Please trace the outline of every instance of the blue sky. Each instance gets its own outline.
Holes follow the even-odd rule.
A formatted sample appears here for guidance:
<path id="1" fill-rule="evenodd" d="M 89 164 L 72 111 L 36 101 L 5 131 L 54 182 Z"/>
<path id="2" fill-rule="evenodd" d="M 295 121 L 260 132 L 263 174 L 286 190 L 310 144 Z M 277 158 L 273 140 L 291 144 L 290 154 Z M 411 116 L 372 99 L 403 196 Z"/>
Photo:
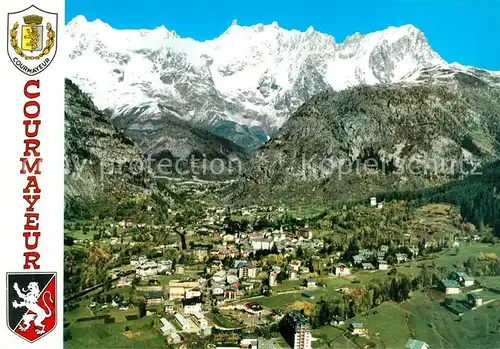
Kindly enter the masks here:
<path id="1" fill-rule="evenodd" d="M 258 0 L 134 0 L 66 0 L 66 22 L 81 13 L 90 21 L 98 18 L 116 28 L 139 29 L 155 28 L 162 25 L 171 30 L 175 30 L 181 37 L 191 37 L 198 40 L 212 39 L 223 33 L 235 18 L 240 25 L 252 25 L 258 23 L 268 24 L 276 20 L 282 28 L 305 30 L 312 25 L 316 30 L 333 35 L 338 43 L 346 37 L 358 31 L 364 33 L 382 29 L 392 25 L 413 24 L 424 32 L 431 46 L 448 62 L 455 62 L 487 69 L 500 71 L 500 0 L 453 1 L 449 0 Z"/>

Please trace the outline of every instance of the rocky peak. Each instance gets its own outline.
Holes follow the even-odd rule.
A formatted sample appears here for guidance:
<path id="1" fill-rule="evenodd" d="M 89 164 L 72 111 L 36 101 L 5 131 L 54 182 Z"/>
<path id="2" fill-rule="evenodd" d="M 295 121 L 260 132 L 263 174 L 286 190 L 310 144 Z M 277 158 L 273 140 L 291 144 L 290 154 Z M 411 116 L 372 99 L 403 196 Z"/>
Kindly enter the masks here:
<path id="1" fill-rule="evenodd" d="M 410 25 L 394 27 L 368 34 L 356 33 L 337 45 L 333 36 L 319 32 L 312 27 L 304 31 L 282 29 L 277 23 L 243 26 L 234 21 L 228 29 L 217 38 L 202 42 L 181 37 L 163 27 L 151 30 L 117 30 L 76 17 L 68 26 L 71 63 L 67 74 L 86 92 L 91 94 L 99 108 L 112 110 L 118 118 L 119 113 L 143 104 L 163 103 L 175 109 L 180 118 L 234 141 L 234 134 L 225 132 L 238 124 L 253 134 L 237 139 L 256 139 L 255 132 L 265 135 L 264 139 L 275 132 L 298 107 L 313 95 L 331 88 L 339 90 L 358 85 L 396 82 L 422 68 L 446 64 L 429 46 L 422 32 Z M 147 108 L 138 118 L 154 117 L 154 113 Z M 251 144 L 253 149 L 261 144 Z"/>

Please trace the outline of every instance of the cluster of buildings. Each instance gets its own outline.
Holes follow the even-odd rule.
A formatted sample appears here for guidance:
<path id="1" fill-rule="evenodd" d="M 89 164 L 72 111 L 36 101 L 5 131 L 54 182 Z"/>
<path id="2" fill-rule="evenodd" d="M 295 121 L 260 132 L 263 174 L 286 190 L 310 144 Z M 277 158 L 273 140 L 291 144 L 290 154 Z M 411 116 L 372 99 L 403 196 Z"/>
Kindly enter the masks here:
<path id="1" fill-rule="evenodd" d="M 360 249 L 357 254 L 353 256 L 353 265 L 357 267 L 361 267 L 365 270 L 377 269 L 382 270 L 386 270 L 390 268 L 390 265 L 387 260 L 389 253 L 389 247 L 386 245 L 381 245 L 378 250 Z M 402 263 L 407 262 L 409 258 L 416 258 L 419 254 L 419 249 L 416 247 L 409 247 L 409 253 L 395 253 L 393 256 L 396 263 Z M 372 261 L 376 261 L 376 266 L 373 265 Z"/>
<path id="2" fill-rule="evenodd" d="M 147 309 L 154 308 L 159 306 L 164 307 L 164 313 L 172 317 L 170 321 L 163 317 L 160 319 L 162 326 L 160 329 L 169 343 L 177 344 L 183 340 L 178 332 L 196 333 L 202 336 L 207 336 L 211 334 L 212 326 L 205 317 L 203 311 L 203 297 L 200 282 L 196 280 L 187 280 L 185 281 L 173 280 L 169 282 L 168 295 L 168 300 L 165 299 L 163 287 L 161 291 L 145 293 L 144 298 L 146 303 Z M 177 327 L 181 329 L 179 332 L 171 322 L 176 322 Z M 176 302 L 181 306 L 176 307 Z"/>
<path id="3" fill-rule="evenodd" d="M 216 305 L 228 300 L 233 300 L 239 297 L 244 291 L 253 290 L 254 284 L 261 281 L 256 278 L 262 269 L 256 266 L 247 260 L 235 260 L 232 268 L 226 269 L 221 262 L 215 261 L 210 267 L 211 272 L 213 273 L 209 281 L 210 283 L 210 294 Z"/>
<path id="4" fill-rule="evenodd" d="M 281 252 L 283 251 L 293 252 L 297 247 L 308 248 L 321 248 L 324 240 L 312 238 L 312 232 L 308 230 L 302 230 L 294 233 L 288 232 L 284 232 L 283 229 L 277 229 L 273 231 L 263 232 L 240 232 L 232 234 L 222 233 L 213 231 L 210 234 L 212 238 L 220 238 L 222 243 L 215 245 L 204 245 L 200 244 L 192 247 L 190 251 L 185 251 L 185 253 L 192 253 L 196 261 L 201 262 L 210 258 L 221 260 L 228 258 L 238 258 L 242 259 L 247 258 L 252 254 L 256 254 L 260 251 L 270 251 L 274 249 Z"/>
<path id="5" fill-rule="evenodd" d="M 301 274 L 310 274 L 310 268 L 302 265 L 302 261 L 298 260 L 292 260 L 285 266 L 284 270 L 279 266 L 273 266 L 269 274 L 268 278 L 270 287 L 278 286 L 278 275 L 283 272 L 289 280 L 298 280 Z M 304 279 L 305 287 L 312 288 L 316 287 L 316 283 L 315 279 L 309 278 Z"/>
<path id="6" fill-rule="evenodd" d="M 451 279 L 441 279 L 439 285 L 445 294 L 457 294 L 461 292 L 461 288 L 473 286 L 475 283 L 475 278 L 469 276 L 464 272 L 453 272 Z"/>
<path id="7" fill-rule="evenodd" d="M 167 339 L 168 343 L 176 344 L 181 342 L 182 338 L 179 334 L 179 332 L 184 333 L 197 333 L 202 336 L 207 336 L 211 334 L 212 327 L 202 313 L 195 313 L 188 316 L 185 314 L 175 313 L 172 320 L 170 321 L 163 317 L 160 319 L 161 325 L 160 330 Z M 171 321 L 176 323 L 181 330 L 179 331 L 177 329 L 171 322 Z"/>
<path id="8" fill-rule="evenodd" d="M 172 271 L 172 267 L 173 263 L 169 260 L 165 260 L 157 261 L 150 260 L 145 256 L 141 256 L 137 257 L 132 257 L 130 261 L 130 265 L 135 266 L 136 270 L 136 276 L 143 279 L 159 274 L 170 274 Z"/>

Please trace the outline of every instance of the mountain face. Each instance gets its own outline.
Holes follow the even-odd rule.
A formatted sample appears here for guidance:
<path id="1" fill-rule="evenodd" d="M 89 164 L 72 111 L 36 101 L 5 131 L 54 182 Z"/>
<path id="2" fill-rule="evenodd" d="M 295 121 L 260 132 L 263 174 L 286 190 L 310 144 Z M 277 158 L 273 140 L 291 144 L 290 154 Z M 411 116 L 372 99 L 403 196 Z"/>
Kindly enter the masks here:
<path id="1" fill-rule="evenodd" d="M 265 201 L 271 198 L 289 200 L 353 199 L 392 189 L 411 189 L 436 185 L 477 171 L 477 167 L 500 157 L 500 74 L 454 65 L 444 68 L 429 68 L 404 77 L 400 83 L 353 87 L 339 92 L 331 90 L 318 94 L 303 105 L 287 120 L 280 130 L 246 166 L 244 178 L 232 190 L 233 197 L 239 200 L 244 197 Z"/>
<path id="2" fill-rule="evenodd" d="M 142 112 L 140 107 L 130 109 L 119 117 L 113 120 L 114 125 L 131 137 L 138 146 L 151 160 L 152 170 L 158 174 L 168 177 L 186 177 L 186 175 L 208 178 L 211 171 L 219 175 L 226 174 L 233 176 L 227 170 L 230 164 L 237 162 L 242 163 L 248 159 L 248 155 L 244 149 L 227 139 L 213 134 L 207 130 L 195 127 L 188 122 L 179 118 L 179 114 L 173 109 L 163 106 L 159 112 L 146 118 L 136 117 Z M 215 171 L 213 167 L 217 161 L 221 162 L 220 170 Z M 162 164 L 171 164 L 170 168 L 161 168 Z M 191 166 L 195 166 L 199 171 L 192 170 Z"/>
<path id="3" fill-rule="evenodd" d="M 111 110 L 113 121 L 124 124 L 120 119 L 125 118 L 134 132 L 146 125 L 153 128 L 161 127 L 157 116 L 167 110 L 177 117 L 232 141 L 251 151 L 256 150 L 270 138 L 299 106 L 318 93 L 331 89 L 340 90 L 354 86 L 396 82 L 422 69 L 446 64 L 429 46 L 422 32 L 410 25 L 380 31 L 364 35 L 356 33 L 338 44 L 332 36 L 317 32 L 311 27 L 304 32 L 280 28 L 276 22 L 269 25 L 240 26 L 235 22 L 218 38 L 203 42 L 181 37 L 162 26 L 153 30 L 117 30 L 98 20 L 89 23 L 83 16 L 78 16 L 67 25 L 66 32 L 70 58 L 67 75 L 85 91 L 90 94 L 99 108 Z M 132 114 L 137 122 L 129 122 Z"/>
<path id="4" fill-rule="evenodd" d="M 142 206 L 154 206 L 154 196 L 158 194 L 153 177 L 144 164 L 142 153 L 127 136 L 120 132 L 108 121 L 107 116 L 96 108 L 91 99 L 69 80 L 65 82 L 65 194 L 66 216 L 70 218 L 83 217 L 88 213 L 114 216 L 121 206 L 131 207 L 138 203 Z"/>

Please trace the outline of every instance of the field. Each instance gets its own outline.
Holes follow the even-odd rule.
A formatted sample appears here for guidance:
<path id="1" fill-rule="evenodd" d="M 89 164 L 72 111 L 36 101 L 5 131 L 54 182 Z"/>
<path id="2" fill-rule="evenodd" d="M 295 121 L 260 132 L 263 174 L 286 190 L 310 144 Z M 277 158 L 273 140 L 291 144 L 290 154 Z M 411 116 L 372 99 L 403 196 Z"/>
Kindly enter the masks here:
<path id="1" fill-rule="evenodd" d="M 450 268 L 454 268 L 457 263 L 465 262 L 469 258 L 474 256 L 478 258 L 481 254 L 494 253 L 498 256 L 500 256 L 500 244 L 493 245 L 489 244 L 473 243 L 463 243 L 458 249 L 458 254 L 456 254 L 455 249 L 446 250 L 440 253 L 434 255 L 430 260 L 424 261 L 428 264 L 434 261 L 437 266 L 445 266 Z M 418 263 L 421 264 L 422 262 Z"/>
<path id="2" fill-rule="evenodd" d="M 362 322 L 369 330 L 369 338 L 352 337 L 347 331 L 347 325 L 337 328 L 328 326 L 313 330 L 314 348 L 358 348 L 367 346 L 377 348 L 402 348 L 409 338 L 416 338 L 427 342 L 431 348 L 494 348 L 500 341 L 500 277 L 480 277 L 476 279 L 487 289 L 481 292 L 485 304 L 474 310 L 466 309 L 460 318 L 442 305 L 444 296 L 440 291 L 415 292 L 410 300 L 402 303 L 387 302 L 349 321 L 349 323 Z M 65 323 L 73 338 L 67 342 L 65 347 L 70 349 L 91 348 L 164 348 L 164 339 L 152 322 L 154 317 L 127 320 L 126 316 L 139 314 L 136 306 L 124 311 L 110 308 L 101 310 L 94 314 L 87 308 L 90 298 L 79 302 L 79 307 L 65 313 Z M 341 288 L 356 288 L 372 281 L 387 278 L 388 270 L 382 271 L 357 271 L 353 277 L 345 278 L 322 275 L 310 275 L 325 286 L 312 289 L 301 288 L 305 275 L 294 281 L 286 280 L 281 284 L 272 288 L 273 295 L 266 297 L 262 296 L 236 301 L 239 303 L 256 302 L 269 309 L 299 307 L 309 311 L 313 309 L 315 304 L 322 299 L 341 297 L 341 293 L 336 291 Z M 461 245 L 458 250 L 454 248 L 411 262 L 403 263 L 397 266 L 398 273 L 417 275 L 422 264 L 434 264 L 454 269 L 470 257 L 490 253 L 500 254 L 500 244 L 495 245 L 474 243 Z M 216 325 L 227 328 L 242 327 L 238 323 L 225 316 L 213 314 L 207 315 Z M 133 292 L 129 286 L 106 291 L 102 295 L 120 293 L 126 298 L 136 300 L 143 292 Z M 108 315 L 115 319 L 115 323 L 106 324 L 103 319 L 77 322 L 78 319 L 92 317 L 96 315 Z M 173 279 L 181 279 L 186 276 L 157 276 L 167 291 L 169 281 Z M 465 293 L 453 296 L 458 307 L 465 298 Z M 310 292 L 314 298 L 304 297 L 303 292 Z M 190 270 L 188 275 L 197 271 Z M 279 346 L 285 347 L 280 341 Z"/>
<path id="3" fill-rule="evenodd" d="M 313 330 L 313 336 L 317 339 L 313 346 L 319 348 L 358 348 L 366 345 L 378 348 L 402 348 L 410 337 L 426 341 L 431 348 L 499 348 L 500 338 L 500 277 L 478 277 L 477 281 L 487 288 L 480 292 L 485 304 L 473 311 L 463 306 L 465 310 L 462 316 L 456 315 L 440 304 L 445 297 L 440 291 L 415 292 L 411 299 L 402 303 L 387 302 L 349 321 L 346 325 L 336 328 L 332 326 L 327 326 Z M 417 273 L 420 265 L 434 263 L 438 266 L 444 266 L 453 269 L 471 257 L 479 257 L 483 254 L 490 253 L 500 255 L 500 245 L 474 243 L 460 246 L 457 254 L 455 249 L 446 250 L 433 256 L 426 260 L 421 260 L 414 263 L 405 263 L 397 267 L 398 272 L 413 274 Z M 353 322 L 361 322 L 369 329 L 369 338 L 358 338 L 345 334 L 348 324 Z M 377 271 L 372 273 L 363 272 L 356 275 L 361 284 L 377 277 L 384 277 L 385 272 Z M 322 280 L 326 285 L 331 286 L 341 287 L 342 279 L 327 278 Z M 465 301 L 465 292 L 451 297 L 456 301 Z"/>
<path id="4" fill-rule="evenodd" d="M 388 302 L 362 315 L 348 321 L 350 322 L 361 322 L 369 331 L 369 338 L 361 339 L 373 343 L 376 347 L 385 348 L 403 348 L 408 338 L 415 338 L 425 341 L 432 348 L 497 348 L 500 341 L 500 302 L 495 302 L 466 313 L 460 317 L 451 313 L 438 302 L 429 300 L 425 294 L 418 293 L 410 300 L 401 304 Z M 315 347 L 346 348 L 356 347 L 348 337 L 343 335 L 341 330 L 332 326 L 327 326 L 313 331 L 313 336 L 318 338 Z M 341 329 L 346 330 L 348 325 L 343 325 Z"/>
<path id="5" fill-rule="evenodd" d="M 65 342 L 65 349 L 81 349 L 86 348 L 99 349 L 122 348 L 126 349 L 139 348 L 165 348 L 164 340 L 152 323 L 153 318 L 149 317 L 135 320 L 127 320 L 125 316 L 138 314 L 138 308 L 131 308 L 126 311 L 120 311 L 116 309 L 102 310 L 93 314 L 87 306 L 91 301 L 87 299 L 77 303 L 78 307 L 64 314 L 65 329 L 71 333 L 72 338 Z M 115 323 L 106 324 L 104 319 L 84 321 L 78 321 L 78 319 L 91 318 L 95 315 L 104 315 L 107 314 L 115 319 Z M 124 331 L 126 326 L 128 331 Z"/>
<path id="6" fill-rule="evenodd" d="M 207 314 L 207 318 L 214 322 L 214 324 L 220 327 L 227 328 L 241 328 L 242 326 L 241 324 L 225 316 L 219 314 L 215 314 L 211 313 L 213 314 Z"/>
<path id="7" fill-rule="evenodd" d="M 94 349 L 127 348 L 149 348 L 153 349 L 158 348 L 165 348 L 165 343 L 163 338 L 155 328 L 151 326 L 151 318 L 145 318 L 130 321 L 108 324 L 104 324 L 103 320 L 90 321 L 70 324 L 66 329 L 70 330 L 73 338 L 65 343 L 65 349 L 75 349 L 90 348 Z M 128 331 L 125 331 L 125 326 L 129 326 Z"/>
<path id="8" fill-rule="evenodd" d="M 318 287 L 314 289 L 307 289 L 301 288 L 303 281 L 303 277 L 299 280 L 286 280 L 271 289 L 274 294 L 268 297 L 261 296 L 252 300 L 266 307 L 272 308 L 281 308 L 295 301 L 305 301 L 315 304 L 323 298 L 329 298 L 341 296 L 336 290 L 343 288 L 356 288 L 373 281 L 379 280 L 388 276 L 389 270 L 374 270 L 372 271 L 363 271 L 357 272 L 352 276 L 340 278 L 335 276 L 319 276 L 312 274 L 309 275 L 325 285 L 325 287 Z M 419 270 L 418 263 L 403 263 L 398 267 L 398 271 L 410 275 L 417 274 Z M 310 292 L 314 297 L 314 299 L 308 298 L 302 295 L 303 292 Z M 243 299 L 241 302 L 248 301 Z"/>

